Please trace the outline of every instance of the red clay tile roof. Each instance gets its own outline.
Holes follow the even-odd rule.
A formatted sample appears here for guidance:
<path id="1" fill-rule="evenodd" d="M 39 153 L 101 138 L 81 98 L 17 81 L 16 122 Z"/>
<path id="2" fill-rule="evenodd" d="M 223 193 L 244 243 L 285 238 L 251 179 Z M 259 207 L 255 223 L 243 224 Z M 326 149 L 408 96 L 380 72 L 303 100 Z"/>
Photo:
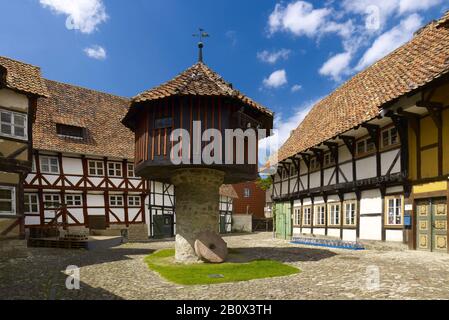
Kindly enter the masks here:
<path id="1" fill-rule="evenodd" d="M 128 111 L 129 101 L 128 99 L 71 85 L 45 80 L 50 93 L 50 98 L 38 101 L 36 121 L 33 127 L 33 148 L 40 150 L 73 153 L 125 159 L 134 159 L 134 134 L 123 125 L 121 121 Z M 86 128 L 86 139 L 82 141 L 63 137 L 57 135 L 56 123 L 79 126 Z"/>
<path id="2" fill-rule="evenodd" d="M 260 111 L 272 116 L 273 114 L 271 111 L 236 90 L 219 75 L 202 62 L 197 63 L 171 80 L 161 85 L 138 95 L 132 99 L 133 104 L 147 101 L 161 99 L 172 96 L 189 95 L 214 96 L 226 96 L 233 97 Z"/>
<path id="3" fill-rule="evenodd" d="M 222 185 L 220 189 L 220 195 L 235 199 L 239 198 L 237 194 L 237 193 L 232 185 Z"/>
<path id="4" fill-rule="evenodd" d="M 304 120 L 280 149 L 278 153 L 278 162 L 318 145 L 378 116 L 383 106 L 419 88 L 448 73 L 449 69 L 449 26 L 441 27 L 443 22 L 449 22 L 449 11 L 444 18 L 425 27 L 409 42 L 355 76 L 323 100 L 316 104 Z M 274 166 L 275 161 L 269 163 Z"/>
<path id="5" fill-rule="evenodd" d="M 48 92 L 44 82 L 41 76 L 40 68 L 21 62 L 8 58 L 0 56 L 0 67 L 4 68 L 6 72 L 4 79 L 0 79 L 0 81 L 3 80 L 5 86 L 10 89 L 43 97 L 48 97 Z"/>

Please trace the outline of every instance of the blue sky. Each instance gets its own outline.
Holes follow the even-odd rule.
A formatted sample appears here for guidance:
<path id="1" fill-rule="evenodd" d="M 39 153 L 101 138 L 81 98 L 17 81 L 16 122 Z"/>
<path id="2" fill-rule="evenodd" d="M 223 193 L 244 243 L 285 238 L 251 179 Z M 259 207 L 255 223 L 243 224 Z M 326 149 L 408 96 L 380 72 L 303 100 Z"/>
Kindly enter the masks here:
<path id="1" fill-rule="evenodd" d="M 409 40 L 417 29 L 433 19 L 438 19 L 449 7 L 448 0 L 371 0 L 311 1 L 233 0 L 220 1 L 190 0 L 24 0 L 18 1 L 0 0 L 0 7 L 3 14 L 0 20 L 0 54 L 40 66 L 44 76 L 50 79 L 74 84 L 128 97 L 168 80 L 197 61 L 196 39 L 191 36 L 201 26 L 212 35 L 206 42 L 205 62 L 241 91 L 276 112 L 280 141 L 284 141 L 304 116 L 311 104 L 330 93 L 350 77 Z"/>

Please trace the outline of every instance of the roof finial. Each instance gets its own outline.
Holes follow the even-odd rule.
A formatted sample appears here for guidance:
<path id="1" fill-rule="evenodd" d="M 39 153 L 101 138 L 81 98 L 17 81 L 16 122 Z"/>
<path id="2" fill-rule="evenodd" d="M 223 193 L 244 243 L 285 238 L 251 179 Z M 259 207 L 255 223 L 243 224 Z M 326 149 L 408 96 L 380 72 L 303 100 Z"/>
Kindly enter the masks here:
<path id="1" fill-rule="evenodd" d="M 194 37 L 199 37 L 200 39 L 199 44 L 198 42 L 199 54 L 199 62 L 203 63 L 203 50 L 204 46 L 203 39 L 211 36 L 204 30 L 205 29 L 199 28 L 199 33 L 197 34 L 193 34 Z"/>

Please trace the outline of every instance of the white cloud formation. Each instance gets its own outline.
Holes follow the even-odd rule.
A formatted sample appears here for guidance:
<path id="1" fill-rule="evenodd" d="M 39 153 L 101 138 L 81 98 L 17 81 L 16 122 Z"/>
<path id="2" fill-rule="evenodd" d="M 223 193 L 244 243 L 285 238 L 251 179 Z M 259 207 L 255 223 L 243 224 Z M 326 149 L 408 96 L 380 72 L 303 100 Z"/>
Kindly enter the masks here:
<path id="1" fill-rule="evenodd" d="M 41 5 L 45 8 L 48 8 L 56 14 L 66 15 L 67 17 L 66 27 L 69 29 L 80 30 L 80 32 L 89 34 L 95 31 L 98 25 L 106 21 L 108 18 L 105 7 L 102 0 L 39 0 Z"/>
<path id="2" fill-rule="evenodd" d="M 107 54 L 105 49 L 103 47 L 96 45 L 94 45 L 90 47 L 84 49 L 85 54 L 89 57 L 98 60 L 104 60 L 107 58 Z"/>
<path id="3" fill-rule="evenodd" d="M 278 31 L 288 31 L 298 36 L 304 35 L 312 37 L 318 34 L 321 28 L 325 23 L 327 17 L 331 14 L 332 10 L 327 8 L 318 9 L 314 9 L 313 5 L 304 1 L 297 1 L 287 5 L 286 7 L 280 4 L 276 5 L 274 10 L 270 16 L 268 22 L 270 33 L 272 34 Z"/>
<path id="4" fill-rule="evenodd" d="M 289 118 L 285 119 L 282 114 L 276 114 L 274 122 L 274 134 L 268 138 L 264 139 L 259 142 L 259 158 L 261 165 L 264 165 L 272 155 L 276 153 L 279 149 L 287 140 L 291 135 L 294 130 L 296 130 L 299 125 L 305 118 L 312 108 L 317 102 L 322 98 L 304 103 L 303 105 L 295 109 L 295 113 Z"/>
<path id="5" fill-rule="evenodd" d="M 341 76 L 349 71 L 352 58 L 352 52 L 343 52 L 332 57 L 327 61 L 323 65 L 319 71 L 321 75 L 330 77 L 337 82 L 341 81 Z"/>
<path id="6" fill-rule="evenodd" d="M 278 61 L 282 59 L 283 60 L 287 60 L 291 54 L 291 50 L 285 49 L 279 49 L 281 50 L 271 52 L 267 50 L 257 53 L 257 56 L 260 61 L 267 63 L 274 64 Z"/>
<path id="7" fill-rule="evenodd" d="M 292 86 L 291 91 L 291 92 L 295 93 L 301 90 L 302 89 L 302 85 L 296 84 Z"/>
<path id="8" fill-rule="evenodd" d="M 288 83 L 286 70 L 282 69 L 283 70 L 278 70 L 274 72 L 267 78 L 263 80 L 263 83 L 265 87 L 270 88 L 278 88 Z"/>
<path id="9" fill-rule="evenodd" d="M 360 71 L 374 63 L 399 47 L 411 39 L 415 31 L 417 31 L 423 22 L 422 17 L 417 14 L 413 14 L 402 20 L 399 25 L 384 33 L 377 38 L 369 49 L 365 53 L 358 63 L 355 69 L 356 71 Z"/>
<path id="10" fill-rule="evenodd" d="M 399 13 L 418 12 L 416 11 L 426 10 L 434 6 L 441 4 L 443 0 L 401 0 L 399 4 Z"/>

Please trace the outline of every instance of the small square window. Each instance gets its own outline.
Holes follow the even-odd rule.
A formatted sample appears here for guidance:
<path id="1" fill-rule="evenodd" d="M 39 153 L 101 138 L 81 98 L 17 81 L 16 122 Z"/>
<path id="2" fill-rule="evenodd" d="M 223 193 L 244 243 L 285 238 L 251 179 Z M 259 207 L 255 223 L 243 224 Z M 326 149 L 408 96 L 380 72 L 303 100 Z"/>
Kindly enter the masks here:
<path id="1" fill-rule="evenodd" d="M 108 162 L 108 175 L 111 177 L 122 177 L 122 164 L 120 163 L 114 163 L 110 162 L 109 164 Z"/>
<path id="2" fill-rule="evenodd" d="M 70 207 L 81 207 L 83 203 L 81 195 L 66 195 L 66 205 Z"/>
<path id="3" fill-rule="evenodd" d="M 40 168 L 42 173 L 53 174 L 58 174 L 60 173 L 59 166 L 59 160 L 57 157 L 43 156 L 41 157 L 40 158 Z"/>
<path id="4" fill-rule="evenodd" d="M 128 206 L 133 207 L 140 207 L 141 203 L 141 197 L 139 196 L 129 196 L 128 199 Z"/>
<path id="5" fill-rule="evenodd" d="M 60 195 L 52 194 L 48 194 L 44 195 L 44 205 L 46 209 L 59 209 L 62 205 Z"/>
<path id="6" fill-rule="evenodd" d="M 134 164 L 128 164 L 128 176 L 129 178 L 133 178 L 136 177 L 135 174 L 135 169 Z"/>
<path id="7" fill-rule="evenodd" d="M 37 194 L 25 194 L 25 213 L 31 214 L 35 214 L 39 213 L 38 196 Z"/>
<path id="8" fill-rule="evenodd" d="M 111 195 L 110 198 L 110 205 L 113 206 L 118 207 L 123 206 L 124 201 L 123 200 L 123 196 L 119 195 Z"/>
<path id="9" fill-rule="evenodd" d="M 94 176 L 104 176 L 104 162 L 102 161 L 89 161 L 89 175 Z"/>
<path id="10" fill-rule="evenodd" d="M 0 186 L 0 214 L 11 215 L 15 215 L 16 213 L 16 206 L 15 191 L 15 187 Z"/>

